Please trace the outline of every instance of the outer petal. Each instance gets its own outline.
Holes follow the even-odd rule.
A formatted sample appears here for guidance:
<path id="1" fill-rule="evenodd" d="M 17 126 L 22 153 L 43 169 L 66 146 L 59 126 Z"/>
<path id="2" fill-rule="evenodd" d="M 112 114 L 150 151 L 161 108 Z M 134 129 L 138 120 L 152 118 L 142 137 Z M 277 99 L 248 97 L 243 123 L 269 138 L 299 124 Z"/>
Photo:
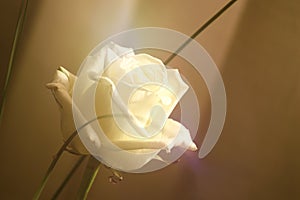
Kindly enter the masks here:
<path id="1" fill-rule="evenodd" d="M 76 76 L 75 76 L 71 73 L 62 67 L 59 67 L 54 76 L 54 78 L 52 82 L 46 85 L 48 89 L 51 89 L 56 101 L 59 106 L 61 114 L 61 129 L 64 140 L 67 140 L 70 135 L 76 130 L 74 123 L 72 111 L 72 96 L 71 98 L 73 85 L 76 80 Z M 78 136 L 74 138 L 70 145 L 72 151 L 83 154 L 88 154 L 88 152 L 84 146 Z"/>
<path id="2" fill-rule="evenodd" d="M 197 150 L 197 146 L 195 144 L 192 140 L 190 133 L 182 124 L 171 119 L 168 119 L 166 123 L 162 132 L 163 138 L 163 139 L 167 145 L 165 149 L 166 149 L 167 153 L 171 151 L 173 147 L 179 147 L 193 151 L 195 151 Z"/>
<path id="3" fill-rule="evenodd" d="M 94 50 L 94 52 L 85 59 L 82 65 L 81 70 L 78 74 L 79 78 L 79 82 L 78 82 L 76 87 L 78 87 L 77 91 L 81 91 L 81 94 L 85 93 L 87 89 L 91 87 L 95 82 L 99 76 L 101 76 L 104 71 L 106 67 L 119 58 L 123 55 L 132 55 L 134 54 L 132 49 L 122 47 L 117 45 L 113 43 L 110 43 L 105 46 L 99 50 Z"/>

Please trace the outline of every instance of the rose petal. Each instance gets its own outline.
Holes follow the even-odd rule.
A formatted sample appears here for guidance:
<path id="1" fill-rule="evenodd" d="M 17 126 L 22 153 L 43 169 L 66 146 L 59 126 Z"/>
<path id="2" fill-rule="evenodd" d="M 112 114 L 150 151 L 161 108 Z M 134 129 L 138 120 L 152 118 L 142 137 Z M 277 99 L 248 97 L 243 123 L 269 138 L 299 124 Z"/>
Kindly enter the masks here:
<path id="1" fill-rule="evenodd" d="M 171 119 L 168 119 L 164 127 L 162 135 L 163 135 L 164 140 L 167 144 L 166 148 L 165 148 L 167 152 L 169 152 L 175 147 L 179 147 L 190 150 L 195 151 L 197 150 L 197 146 L 195 144 L 192 140 L 189 130 L 184 127 L 183 125 L 178 122 Z"/>
<path id="2" fill-rule="evenodd" d="M 76 130 L 74 123 L 72 111 L 72 91 L 73 85 L 76 79 L 74 75 L 62 67 L 59 67 L 55 74 L 52 82 L 47 84 L 46 83 L 46 87 L 51 90 L 59 106 L 61 114 L 61 129 L 64 140 L 67 140 L 72 133 Z M 78 153 L 84 154 L 88 154 L 88 152 L 82 143 L 79 137 L 75 137 L 70 144 L 71 149 Z M 96 140 L 95 135 L 88 127 L 89 133 L 90 141 L 94 141 L 95 145 L 99 146 L 99 141 Z"/>

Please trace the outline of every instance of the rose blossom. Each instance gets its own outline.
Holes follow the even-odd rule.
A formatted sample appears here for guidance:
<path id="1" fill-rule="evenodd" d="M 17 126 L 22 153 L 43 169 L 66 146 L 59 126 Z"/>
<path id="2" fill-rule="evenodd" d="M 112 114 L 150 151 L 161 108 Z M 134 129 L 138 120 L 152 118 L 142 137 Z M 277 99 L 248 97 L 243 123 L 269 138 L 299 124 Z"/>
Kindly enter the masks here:
<path id="1" fill-rule="evenodd" d="M 147 54 L 136 54 L 130 49 L 111 43 L 104 47 L 96 54 L 87 57 L 84 64 L 85 70 L 82 70 L 78 77 L 74 75 L 62 67 L 59 67 L 55 74 L 52 82 L 46 85 L 52 91 L 61 112 L 61 128 L 65 141 L 75 129 L 74 121 L 82 124 L 90 119 L 89 113 L 94 111 L 96 116 L 111 116 L 97 119 L 97 124 L 92 123 L 80 133 L 80 138 L 75 138 L 70 145 L 71 150 L 83 154 L 91 153 L 108 166 L 125 171 L 135 170 L 141 168 L 153 159 L 165 160 L 157 155 L 161 150 L 171 154 L 174 147 L 178 147 L 194 151 L 198 149 L 192 141 L 189 131 L 182 124 L 169 118 L 171 113 L 188 88 L 181 78 L 177 69 L 167 69 L 160 60 Z M 87 102 L 92 96 L 95 100 L 93 106 Z M 74 100 L 73 90 L 78 89 Z M 100 132 L 97 126 L 101 128 Z"/>

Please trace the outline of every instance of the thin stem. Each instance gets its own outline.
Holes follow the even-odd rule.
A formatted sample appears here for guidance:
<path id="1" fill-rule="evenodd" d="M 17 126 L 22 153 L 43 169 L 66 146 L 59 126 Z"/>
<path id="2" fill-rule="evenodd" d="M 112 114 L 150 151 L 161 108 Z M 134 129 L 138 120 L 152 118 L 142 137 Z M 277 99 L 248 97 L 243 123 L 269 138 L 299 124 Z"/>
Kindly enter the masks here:
<path id="1" fill-rule="evenodd" d="M 33 198 L 35 200 L 39 199 L 40 196 L 44 188 L 45 187 L 50 175 L 57 163 L 62 154 L 65 150 L 67 147 L 78 133 L 78 132 L 84 128 L 88 125 L 96 120 L 104 118 L 112 117 L 112 115 L 105 115 L 103 116 L 99 116 L 85 123 L 71 134 L 69 137 L 60 148 L 54 157 L 54 158 L 49 167 L 38 189 Z"/>
<path id="2" fill-rule="evenodd" d="M 52 199 L 53 200 L 57 199 L 57 198 L 60 194 L 64 188 L 65 186 L 71 178 L 81 164 L 84 160 L 87 157 L 83 155 L 78 159 L 78 160 L 71 170 L 62 183 L 53 196 Z"/>
<path id="3" fill-rule="evenodd" d="M 17 48 L 18 40 L 19 42 L 19 37 L 23 29 L 23 26 L 27 11 L 28 4 L 28 0 L 23 0 L 21 6 L 19 13 L 14 37 L 13 41 L 12 48 L 10 55 L 9 62 L 6 75 L 2 93 L 1 95 L 2 99 L 0 102 L 0 123 L 3 115 L 5 102 L 6 100 L 6 96 L 8 84 L 11 76 L 12 67 L 14 62 L 15 53 Z"/>
<path id="4" fill-rule="evenodd" d="M 81 200 L 85 200 L 86 199 L 94 181 L 97 175 L 100 168 L 101 164 L 97 159 L 90 155 L 88 163 L 85 170 L 77 196 L 77 199 Z"/>
<path id="5" fill-rule="evenodd" d="M 57 153 L 54 157 L 54 158 L 49 167 L 44 177 L 40 186 L 33 199 L 35 200 L 39 199 L 40 196 L 47 182 L 49 177 L 55 166 L 57 162 L 61 156 L 65 149 L 77 134 L 77 131 L 74 131 L 71 135 L 61 147 Z"/>
<path id="6" fill-rule="evenodd" d="M 179 52 L 180 52 L 195 38 L 203 31 L 213 22 L 221 15 L 238 0 L 233 0 L 229 2 L 220 10 L 211 18 L 195 32 L 176 50 L 173 54 L 168 57 L 164 63 L 166 65 L 177 56 Z"/>

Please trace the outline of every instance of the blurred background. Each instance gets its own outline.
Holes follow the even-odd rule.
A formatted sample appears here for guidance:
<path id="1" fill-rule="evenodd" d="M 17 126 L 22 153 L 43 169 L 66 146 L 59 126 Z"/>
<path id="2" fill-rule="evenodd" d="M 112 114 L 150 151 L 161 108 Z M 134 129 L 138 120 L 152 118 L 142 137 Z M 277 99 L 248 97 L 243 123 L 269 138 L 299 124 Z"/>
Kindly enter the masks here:
<path id="1" fill-rule="evenodd" d="M 126 199 L 164 200 L 179 199 L 196 200 L 243 199 L 300 199 L 300 159 L 298 154 L 300 150 L 300 38 L 300 1 L 296 0 L 283 1 L 239 0 L 216 21 L 203 32 L 196 39 L 209 53 L 221 71 L 227 94 L 227 116 L 222 135 L 212 152 L 201 161 L 196 153 L 186 152 L 180 161 L 161 170 L 145 174 L 123 174 L 125 180 L 115 185 L 108 182 L 111 171 L 101 168 L 87 199 L 105 199 L 109 200 Z M 45 84 L 50 81 L 57 67 L 62 64 L 74 74 L 92 48 L 109 36 L 131 28 L 150 26 L 170 28 L 190 35 L 222 7 L 228 2 L 221 0 L 195 0 L 177 1 L 155 0 L 149 1 L 127 0 L 99 0 L 79 1 L 65 0 L 57 1 L 45 0 L 41 1 L 30 0 L 23 31 L 18 46 L 7 93 L 5 108 L 0 126 L 0 199 L 32 199 L 55 153 L 62 143 L 60 124 L 59 111 L 50 91 L 45 88 Z M 0 65 L 1 90 L 2 92 L 19 11 L 21 4 L 21 0 L 0 1 Z M 179 69 L 192 83 L 193 87 L 198 93 L 201 115 L 200 127 L 195 142 L 200 146 L 208 126 L 210 114 L 210 103 L 206 88 L 200 76 L 194 76 L 187 63 L 177 57 L 169 64 Z M 77 159 L 77 156 L 65 153 L 54 171 L 40 199 L 50 199 L 53 193 Z M 58 199 L 74 199 L 84 168 L 83 164 Z M 164 61 L 170 53 L 151 51 Z"/>

